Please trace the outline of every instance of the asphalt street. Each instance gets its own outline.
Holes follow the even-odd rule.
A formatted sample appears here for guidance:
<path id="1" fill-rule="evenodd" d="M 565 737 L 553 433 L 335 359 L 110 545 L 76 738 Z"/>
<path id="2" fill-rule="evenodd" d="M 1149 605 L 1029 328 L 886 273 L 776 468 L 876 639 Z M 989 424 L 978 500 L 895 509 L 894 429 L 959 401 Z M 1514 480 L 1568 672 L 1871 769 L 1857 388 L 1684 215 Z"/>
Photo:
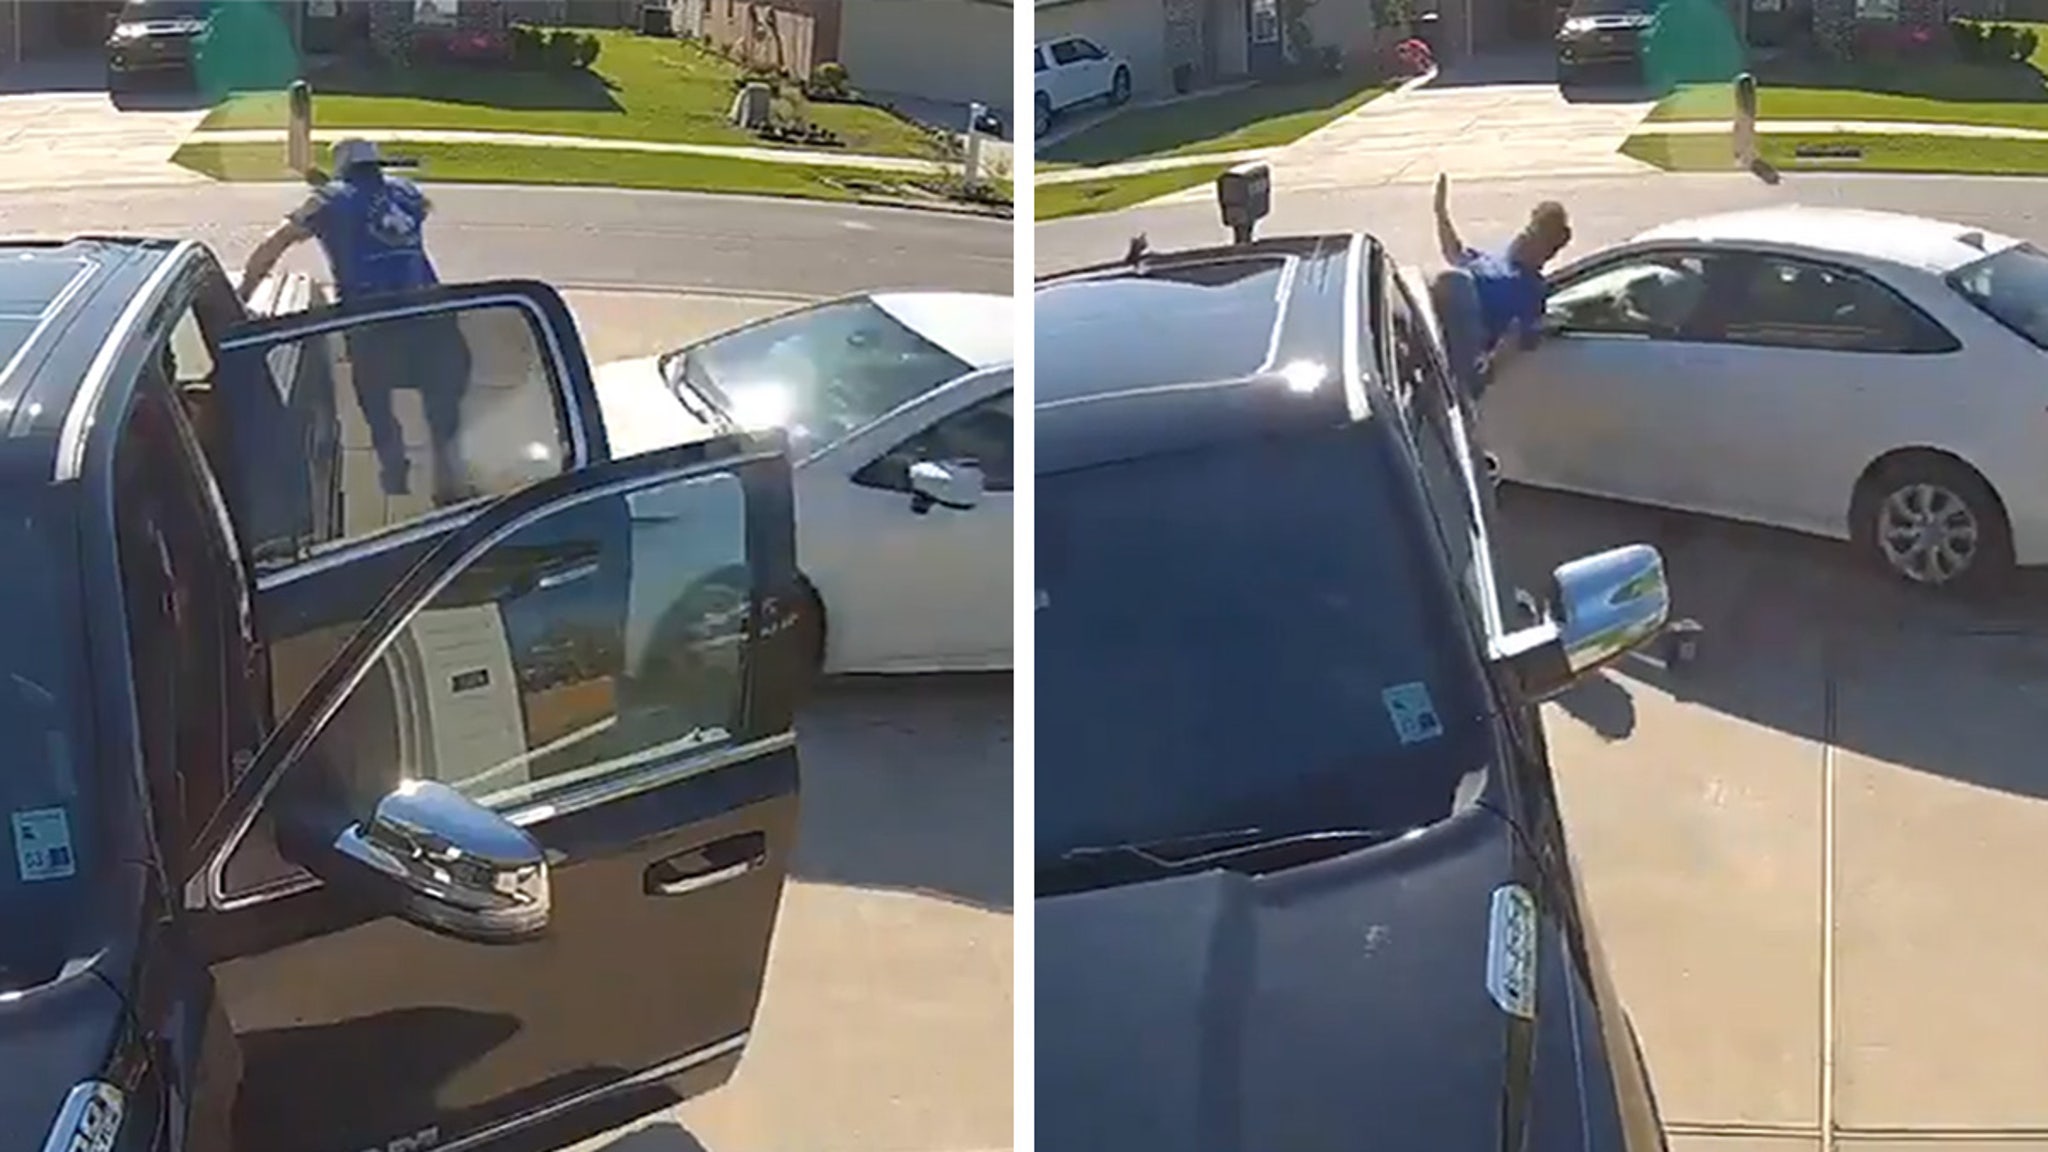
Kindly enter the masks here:
<path id="1" fill-rule="evenodd" d="M 1012 224 L 1007 220 L 899 209 L 740 197 L 633 191 L 426 184 L 438 211 L 429 233 L 430 249 L 446 279 L 535 277 L 555 284 L 817 297 L 888 287 L 941 288 L 1003 292 L 1012 288 Z M 202 240 L 233 266 L 305 195 L 299 186 L 217 184 L 196 188 L 81 188 L 64 194 L 0 192 L 0 236 L 63 236 L 98 232 L 190 237 Z M 319 269 L 317 252 L 294 253 L 291 268 Z"/>
<path id="2" fill-rule="evenodd" d="M 1667 221 L 1731 210 L 1789 203 L 1890 210 L 1943 218 L 2037 240 L 2048 240 L 2048 203 L 2039 181 L 2011 178 L 1787 172 L 1774 188 L 1749 175 L 1667 175 L 1546 181 L 1494 180 L 1452 185 L 1453 217 L 1468 244 L 1502 244 L 1525 219 L 1531 205 L 1541 199 L 1558 199 L 1571 210 L 1576 238 L 1567 258 Z M 1261 233 L 1363 230 L 1378 236 L 1404 263 L 1425 263 L 1436 259 L 1428 185 L 1398 185 L 1290 195 L 1284 187 L 1274 189 L 1274 211 L 1262 226 Z M 1212 202 L 1161 205 L 1049 222 L 1034 227 L 1036 274 L 1120 258 L 1133 234 L 1144 232 L 1154 250 L 1228 242 Z"/>

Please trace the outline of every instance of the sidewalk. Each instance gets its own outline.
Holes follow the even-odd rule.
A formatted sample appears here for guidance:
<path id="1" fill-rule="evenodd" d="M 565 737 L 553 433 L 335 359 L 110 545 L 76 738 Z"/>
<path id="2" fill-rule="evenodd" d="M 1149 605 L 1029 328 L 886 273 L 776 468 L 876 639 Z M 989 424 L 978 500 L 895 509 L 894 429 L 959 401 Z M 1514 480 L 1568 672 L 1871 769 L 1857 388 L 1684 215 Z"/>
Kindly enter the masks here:
<path id="1" fill-rule="evenodd" d="M 930 174 L 943 172 L 947 166 L 940 161 L 764 147 L 710 145 L 574 136 L 459 130 L 403 129 L 361 129 L 339 130 L 314 129 L 313 141 L 325 145 L 344 138 L 360 138 L 384 143 L 470 144 L 690 155 L 807 166 L 852 168 Z M 185 137 L 185 144 L 215 143 L 220 144 L 277 143 L 281 149 L 287 136 L 283 129 L 196 130 Z"/>
<path id="2" fill-rule="evenodd" d="M 1033 182 L 1035 186 L 1076 183 L 1106 179 L 1113 179 L 1181 168 L 1233 164 L 1268 158 L 1281 149 L 1276 147 L 1223 153 L 1166 156 L 1080 168 L 1058 169 L 1036 175 Z"/>
<path id="3" fill-rule="evenodd" d="M 1828 121 L 1760 119 L 1756 130 L 1763 134 L 1811 135 L 1865 135 L 1942 136 L 1983 139 L 2000 139 L 2048 141 L 2048 130 L 2019 128 L 2010 126 L 1898 121 Z M 1733 124 L 1726 120 L 1664 121 L 1645 122 L 1634 128 L 1633 135 L 1714 135 L 1730 133 Z"/>

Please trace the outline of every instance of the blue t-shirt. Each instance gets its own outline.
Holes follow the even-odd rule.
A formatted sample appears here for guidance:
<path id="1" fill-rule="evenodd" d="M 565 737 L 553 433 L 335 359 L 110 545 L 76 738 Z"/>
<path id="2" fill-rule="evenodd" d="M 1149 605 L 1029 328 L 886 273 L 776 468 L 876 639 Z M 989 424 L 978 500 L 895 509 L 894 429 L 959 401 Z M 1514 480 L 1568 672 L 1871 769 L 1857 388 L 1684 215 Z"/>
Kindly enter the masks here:
<path id="1" fill-rule="evenodd" d="M 314 193 L 290 218 L 317 236 L 334 271 L 337 294 L 343 301 L 363 296 L 420 289 L 438 284 L 437 274 L 423 247 L 423 226 L 429 210 L 425 195 L 411 181 L 374 171 L 333 180 Z"/>
<path id="2" fill-rule="evenodd" d="M 1462 265 L 1472 277 L 1479 305 L 1485 347 L 1494 348 L 1513 326 L 1518 325 L 1524 341 L 1533 341 L 1542 317 L 1547 297 L 1547 283 L 1541 274 L 1525 268 L 1500 254 L 1484 253 L 1467 249 Z"/>

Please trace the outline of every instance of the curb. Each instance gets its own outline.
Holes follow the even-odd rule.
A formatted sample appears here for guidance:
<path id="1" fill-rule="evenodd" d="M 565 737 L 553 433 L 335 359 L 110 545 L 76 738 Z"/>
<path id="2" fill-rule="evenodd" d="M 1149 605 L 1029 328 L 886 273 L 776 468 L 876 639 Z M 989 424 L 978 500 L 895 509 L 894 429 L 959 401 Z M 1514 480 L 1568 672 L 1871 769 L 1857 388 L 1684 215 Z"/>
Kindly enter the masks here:
<path id="1" fill-rule="evenodd" d="M 999 208 L 949 202 L 932 202 L 874 197 L 859 197 L 850 202 L 864 206 L 889 208 L 1001 220 L 1015 220 L 1014 206 L 1007 210 Z M 847 201 L 813 200 L 814 204 L 847 203 Z"/>

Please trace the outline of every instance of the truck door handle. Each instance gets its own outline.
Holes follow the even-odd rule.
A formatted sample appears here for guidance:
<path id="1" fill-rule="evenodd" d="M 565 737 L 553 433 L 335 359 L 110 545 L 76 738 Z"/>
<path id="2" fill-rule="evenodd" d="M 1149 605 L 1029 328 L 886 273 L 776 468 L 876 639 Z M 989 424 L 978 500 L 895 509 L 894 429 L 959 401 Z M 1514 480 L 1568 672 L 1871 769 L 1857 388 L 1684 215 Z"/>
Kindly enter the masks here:
<path id="1" fill-rule="evenodd" d="M 733 836 L 665 858 L 649 866 L 644 875 L 644 894 L 659 896 L 680 896 L 695 893 L 742 877 L 767 862 L 766 833 L 755 831 Z"/>

